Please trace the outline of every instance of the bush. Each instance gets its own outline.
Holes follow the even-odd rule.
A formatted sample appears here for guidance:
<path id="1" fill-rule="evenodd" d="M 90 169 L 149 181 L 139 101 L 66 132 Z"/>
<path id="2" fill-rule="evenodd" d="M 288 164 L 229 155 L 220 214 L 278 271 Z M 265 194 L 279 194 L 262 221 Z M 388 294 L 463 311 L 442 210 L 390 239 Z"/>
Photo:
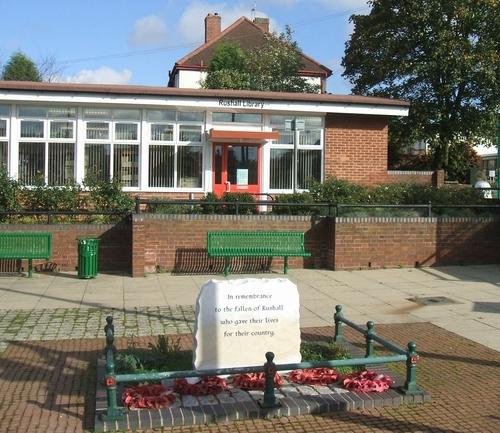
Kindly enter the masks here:
<path id="1" fill-rule="evenodd" d="M 222 201 L 224 202 L 239 203 L 238 210 L 239 215 L 257 214 L 257 206 L 254 204 L 255 200 L 252 194 L 248 193 L 239 193 L 225 192 L 222 197 Z M 228 214 L 236 214 L 236 205 L 228 204 L 223 206 L 223 213 Z"/>
<path id="2" fill-rule="evenodd" d="M 300 193 L 288 194 L 283 194 L 276 197 L 274 201 L 276 203 L 290 203 L 303 204 L 303 206 L 273 206 L 272 213 L 280 215 L 316 215 L 320 214 L 322 210 L 318 207 L 313 207 L 309 205 L 314 203 L 314 199 L 311 193 L 307 192 Z"/>
<path id="3" fill-rule="evenodd" d="M 98 177 L 92 176 L 85 179 L 84 186 L 88 189 L 90 205 L 97 211 L 109 212 L 126 213 L 131 211 L 134 207 L 134 200 L 126 193 L 122 191 L 122 186 L 118 179 L 106 180 L 99 179 Z"/>
<path id="4" fill-rule="evenodd" d="M 5 169 L 2 166 L 0 169 L 0 211 L 15 211 L 21 209 L 17 198 L 19 191 L 19 186 L 18 182 L 13 179 L 9 177 Z"/>
<path id="5" fill-rule="evenodd" d="M 222 211 L 221 207 L 212 203 L 216 203 L 220 201 L 215 193 L 207 193 L 205 197 L 201 200 L 202 204 L 201 205 L 201 212 L 204 214 L 214 214 L 221 213 Z"/>
<path id="6" fill-rule="evenodd" d="M 368 188 L 351 182 L 334 178 L 329 178 L 322 184 L 316 181 L 311 183 L 309 190 L 315 202 L 319 202 L 336 204 L 340 203 L 345 204 L 366 204 L 369 200 L 369 192 Z"/>

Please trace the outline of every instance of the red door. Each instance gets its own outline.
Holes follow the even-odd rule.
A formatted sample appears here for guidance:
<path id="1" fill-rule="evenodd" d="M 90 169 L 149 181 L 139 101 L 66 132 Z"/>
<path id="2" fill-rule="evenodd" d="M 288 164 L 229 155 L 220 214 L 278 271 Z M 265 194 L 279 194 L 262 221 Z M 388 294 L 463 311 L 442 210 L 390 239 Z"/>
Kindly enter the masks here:
<path id="1" fill-rule="evenodd" d="M 225 192 L 237 192 L 260 193 L 259 173 L 260 157 L 260 146 L 255 144 L 215 144 L 213 156 L 213 190 L 216 195 L 220 196 Z"/>

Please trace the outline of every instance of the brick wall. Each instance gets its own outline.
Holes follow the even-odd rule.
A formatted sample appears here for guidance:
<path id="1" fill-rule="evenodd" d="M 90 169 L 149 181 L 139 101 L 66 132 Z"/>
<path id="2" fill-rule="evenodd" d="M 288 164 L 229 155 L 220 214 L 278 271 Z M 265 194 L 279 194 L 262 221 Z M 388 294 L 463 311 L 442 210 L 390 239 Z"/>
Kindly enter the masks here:
<path id="1" fill-rule="evenodd" d="M 444 170 L 430 171 L 411 171 L 393 170 L 389 170 L 387 173 L 386 183 L 407 183 L 428 185 L 439 186 L 443 186 L 444 182 Z"/>
<path id="2" fill-rule="evenodd" d="M 166 270 L 185 273 L 222 273 L 223 259 L 210 259 L 206 252 L 207 232 L 219 230 L 266 231 L 300 231 L 305 233 L 306 250 L 312 253 L 312 258 L 289 258 L 290 267 L 326 267 L 329 245 L 330 219 L 326 218 L 270 216 L 193 215 L 162 215 L 141 214 L 133 216 L 133 277 L 157 270 Z M 282 258 L 262 258 L 248 259 L 234 259 L 232 267 L 237 271 L 259 271 L 270 267 L 277 268 L 283 266 Z"/>
<path id="3" fill-rule="evenodd" d="M 405 266 L 420 266 L 500 263 L 500 250 L 498 246 L 500 242 L 500 220 L 491 218 L 430 218 L 336 218 L 334 233 L 330 234 L 334 247 L 334 255 L 327 267 L 334 269 L 358 269 Z"/>
<path id="4" fill-rule="evenodd" d="M 367 185 L 372 185 L 386 182 L 387 176 L 388 128 L 388 117 L 381 116 L 330 114 L 326 116 L 325 133 L 325 178 L 334 176 L 338 178 Z"/>
<path id="5" fill-rule="evenodd" d="M 64 271 L 74 271 L 77 267 L 78 258 L 77 237 L 96 237 L 100 239 L 99 248 L 99 271 L 122 272 L 130 273 L 131 265 L 131 223 L 126 222 L 114 225 L 109 224 L 78 224 L 40 225 L 0 224 L 1 232 L 15 231 L 48 232 L 53 233 L 53 255 L 49 263 L 34 260 L 35 266 L 49 270 L 56 269 Z M 5 261 L 0 267 L 2 271 L 15 270 L 15 261 Z M 27 265 L 25 261 L 22 268 L 27 269 Z"/>

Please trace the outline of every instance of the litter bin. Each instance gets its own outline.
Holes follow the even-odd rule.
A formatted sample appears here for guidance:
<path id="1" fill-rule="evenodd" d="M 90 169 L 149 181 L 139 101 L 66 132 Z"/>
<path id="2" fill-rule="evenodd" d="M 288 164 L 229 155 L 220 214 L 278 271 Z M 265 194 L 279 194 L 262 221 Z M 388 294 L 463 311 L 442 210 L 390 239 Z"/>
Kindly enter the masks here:
<path id="1" fill-rule="evenodd" d="M 78 278 L 84 279 L 95 278 L 97 274 L 98 270 L 98 249 L 99 239 L 95 238 L 77 238 L 78 242 Z"/>

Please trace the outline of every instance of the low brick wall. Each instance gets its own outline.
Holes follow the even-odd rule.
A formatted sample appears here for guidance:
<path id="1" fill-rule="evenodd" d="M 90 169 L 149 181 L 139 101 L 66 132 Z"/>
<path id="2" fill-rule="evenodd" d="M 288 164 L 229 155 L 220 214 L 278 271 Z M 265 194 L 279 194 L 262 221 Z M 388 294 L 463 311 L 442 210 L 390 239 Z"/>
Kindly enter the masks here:
<path id="1" fill-rule="evenodd" d="M 332 269 L 358 269 L 405 266 L 458 265 L 500 263 L 500 219 L 493 218 L 336 218 L 334 231 L 331 235 L 334 248 L 333 260 L 327 266 Z"/>
<path id="2" fill-rule="evenodd" d="M 130 273 L 131 267 L 131 224 L 127 222 L 116 224 L 56 224 L 52 225 L 30 224 L 0 224 L 0 231 L 5 232 L 13 231 L 49 232 L 53 233 L 53 255 L 48 264 L 44 261 L 34 261 L 35 266 L 49 270 L 75 271 L 77 267 L 78 257 L 77 238 L 82 236 L 89 237 L 96 237 L 100 239 L 99 248 L 99 272 L 121 272 Z M 1 260 L 0 270 L 5 271 L 15 270 L 16 264 L 15 260 Z M 23 267 L 27 270 L 27 265 L 23 262 Z"/>
<path id="3" fill-rule="evenodd" d="M 265 231 L 300 231 L 305 233 L 305 249 L 313 254 L 311 258 L 289 258 L 290 267 L 312 267 L 325 268 L 328 260 L 330 224 L 332 220 L 328 218 L 316 218 L 297 216 L 278 216 L 256 215 L 243 216 L 225 215 L 169 215 L 139 214 L 133 216 L 133 276 L 140 276 L 147 272 L 158 270 L 165 270 L 183 273 L 222 273 L 223 259 L 210 259 L 206 253 L 207 232 L 220 230 Z M 233 259 L 232 267 L 236 272 L 255 271 L 282 266 L 282 258 L 246 258 L 244 259 Z"/>
<path id="4" fill-rule="evenodd" d="M 444 183 L 444 170 L 432 171 L 412 171 L 392 170 L 388 170 L 386 179 L 384 183 L 408 183 L 425 185 L 442 186 Z"/>

